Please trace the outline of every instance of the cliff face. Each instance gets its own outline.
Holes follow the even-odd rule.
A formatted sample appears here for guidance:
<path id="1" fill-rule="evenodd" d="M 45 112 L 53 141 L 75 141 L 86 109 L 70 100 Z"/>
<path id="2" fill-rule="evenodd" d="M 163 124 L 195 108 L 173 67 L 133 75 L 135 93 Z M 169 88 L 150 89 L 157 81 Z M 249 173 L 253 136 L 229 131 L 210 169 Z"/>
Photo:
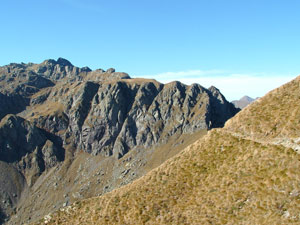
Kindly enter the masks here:
<path id="1" fill-rule="evenodd" d="M 11 64 L 0 68 L 0 117 L 1 121 L 0 138 L 0 160 L 12 167 L 20 174 L 19 182 L 23 184 L 18 191 L 29 198 L 41 198 L 39 203 L 31 201 L 24 201 L 25 197 L 13 202 L 10 206 L 2 209 L 5 214 L 25 215 L 16 219 L 17 223 L 27 221 L 29 213 L 33 219 L 52 210 L 56 203 L 54 199 L 45 199 L 45 191 L 49 189 L 50 185 L 58 186 L 65 183 L 72 182 L 72 188 L 60 188 L 61 195 L 73 197 L 66 197 L 62 200 L 64 204 L 92 195 L 99 195 L 131 181 L 142 175 L 151 168 L 149 161 L 158 148 L 161 152 L 156 154 L 158 158 L 162 151 L 162 146 L 170 145 L 171 141 L 175 147 L 183 144 L 187 135 L 223 126 L 226 120 L 233 116 L 238 110 L 214 87 L 207 89 L 198 84 L 187 86 L 179 82 L 174 82 L 164 85 L 153 80 L 141 79 L 132 79 L 125 73 L 118 73 L 112 68 L 105 71 L 101 69 L 93 71 L 86 67 L 82 68 L 75 67 L 67 60 L 60 58 L 56 60 L 47 60 L 40 64 Z M 65 180 L 71 169 L 76 177 L 80 168 L 85 170 L 77 180 L 73 179 Z M 35 215 L 27 209 L 33 205 L 40 205 Z M 103 174 L 100 182 L 93 184 L 94 178 L 98 173 Z M 92 184 L 85 190 L 82 184 L 84 180 Z M 111 171 L 104 173 L 106 169 L 105 163 L 110 163 Z M 86 159 L 97 160 L 92 164 L 84 164 Z M 41 181 L 49 177 L 47 185 Z M 63 177 L 58 182 L 56 177 Z M 37 193 L 37 185 L 41 189 Z"/>
<path id="2" fill-rule="evenodd" d="M 115 155 L 119 159 L 131 149 L 138 147 L 147 148 L 158 143 L 166 143 L 169 137 L 176 133 L 190 133 L 201 130 L 224 125 L 224 122 L 234 114 L 236 110 L 232 105 L 227 102 L 222 102 L 215 97 L 210 91 L 197 84 L 190 86 L 186 86 L 178 82 L 176 82 L 165 85 L 150 81 L 144 81 L 140 82 L 133 80 L 118 81 L 106 83 L 100 83 L 86 82 L 73 84 L 71 88 L 67 86 L 61 88 L 59 94 L 55 89 L 51 91 L 43 109 L 50 104 L 57 108 L 53 119 L 53 114 L 38 111 L 34 111 L 34 118 L 24 116 L 38 126 L 56 133 L 63 131 L 61 136 L 68 144 L 68 140 L 71 136 L 76 147 L 94 155 L 101 154 L 107 156 Z"/>

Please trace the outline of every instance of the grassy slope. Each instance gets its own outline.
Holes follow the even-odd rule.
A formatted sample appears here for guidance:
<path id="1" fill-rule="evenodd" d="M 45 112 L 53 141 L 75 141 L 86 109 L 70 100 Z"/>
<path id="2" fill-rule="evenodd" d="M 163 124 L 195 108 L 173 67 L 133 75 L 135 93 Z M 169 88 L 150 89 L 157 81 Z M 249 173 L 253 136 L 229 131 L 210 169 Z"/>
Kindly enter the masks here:
<path id="1" fill-rule="evenodd" d="M 299 87 L 300 79 L 298 78 L 290 83 L 272 92 L 240 113 L 227 124 L 225 129 L 217 129 L 210 132 L 203 138 L 188 147 L 182 152 L 145 176 L 131 184 L 100 197 L 88 199 L 63 209 L 41 221 L 50 224 L 300 224 L 300 177 L 299 173 L 300 163 L 300 156 L 294 150 L 280 145 L 266 143 L 273 138 L 299 138 L 299 116 L 298 116 L 300 101 Z M 237 134 L 242 134 L 240 138 Z"/>
<path id="2" fill-rule="evenodd" d="M 233 118 L 227 122 L 225 127 L 227 130 L 258 139 L 270 140 L 276 138 L 300 138 L 300 132 L 300 76 L 288 83 L 270 92 L 264 97 L 254 102 L 251 106 L 244 109 Z"/>

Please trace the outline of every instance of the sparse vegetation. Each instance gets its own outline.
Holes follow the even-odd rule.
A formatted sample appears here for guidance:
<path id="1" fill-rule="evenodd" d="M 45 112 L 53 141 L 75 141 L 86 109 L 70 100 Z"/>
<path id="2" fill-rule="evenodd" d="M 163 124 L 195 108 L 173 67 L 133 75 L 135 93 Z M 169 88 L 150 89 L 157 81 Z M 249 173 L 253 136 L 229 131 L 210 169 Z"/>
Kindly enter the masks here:
<path id="1" fill-rule="evenodd" d="M 237 114 L 234 118 L 226 123 L 226 129 L 233 132 L 258 139 L 264 139 L 265 141 L 276 138 L 296 138 L 300 137 L 300 103 L 299 99 L 300 85 L 299 86 L 300 77 L 297 77 L 296 79 L 270 92 L 267 96 L 257 100 L 251 106 L 246 108 L 241 112 Z"/>
<path id="2" fill-rule="evenodd" d="M 55 214 L 50 224 L 59 224 L 65 220 L 69 224 L 76 224 L 80 221 L 86 224 L 218 224 L 283 224 L 300 222 L 299 187 L 300 178 L 298 173 L 300 156 L 292 150 L 281 146 L 269 145 L 264 145 L 251 141 L 237 138 L 221 130 L 214 130 L 205 138 L 190 146 L 184 151 L 136 182 L 107 194 L 99 198 L 93 198 L 83 201 L 81 209 L 75 205 L 69 214 L 59 212 Z M 87 211 L 93 212 L 91 216 Z"/>

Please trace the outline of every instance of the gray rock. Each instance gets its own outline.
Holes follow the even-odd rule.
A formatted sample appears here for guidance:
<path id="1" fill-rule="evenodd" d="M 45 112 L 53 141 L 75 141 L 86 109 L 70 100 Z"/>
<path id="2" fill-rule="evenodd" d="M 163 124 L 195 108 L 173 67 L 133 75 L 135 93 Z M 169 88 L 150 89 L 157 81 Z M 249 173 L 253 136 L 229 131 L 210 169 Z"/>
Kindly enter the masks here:
<path id="1" fill-rule="evenodd" d="M 74 65 L 70 64 L 72 63 L 67 60 L 63 58 L 58 58 L 57 63 L 58 64 L 64 66 L 74 67 L 72 66 Z"/>
<path id="2" fill-rule="evenodd" d="M 85 105 L 85 112 L 73 107 L 69 114 L 72 122 L 68 128 L 75 136 L 75 144 L 80 148 L 94 155 L 101 154 L 108 156 L 113 154 L 118 158 L 123 156 L 132 149 L 139 147 L 146 148 L 157 144 L 166 143 L 169 137 L 176 134 L 190 133 L 215 127 L 223 126 L 225 121 L 234 115 L 237 111 L 231 103 L 228 103 L 218 90 L 214 88 L 210 90 L 204 88 L 196 84 L 189 86 L 184 85 L 179 82 L 175 82 L 167 85 L 161 85 L 156 86 L 151 82 L 145 82 L 141 84 L 132 84 L 124 82 L 117 82 L 100 85 L 96 92 L 90 91 L 91 95 L 85 97 L 84 88 L 80 97 L 73 101 L 73 105 Z M 78 104 L 78 102 L 91 102 L 91 105 L 83 103 Z"/>

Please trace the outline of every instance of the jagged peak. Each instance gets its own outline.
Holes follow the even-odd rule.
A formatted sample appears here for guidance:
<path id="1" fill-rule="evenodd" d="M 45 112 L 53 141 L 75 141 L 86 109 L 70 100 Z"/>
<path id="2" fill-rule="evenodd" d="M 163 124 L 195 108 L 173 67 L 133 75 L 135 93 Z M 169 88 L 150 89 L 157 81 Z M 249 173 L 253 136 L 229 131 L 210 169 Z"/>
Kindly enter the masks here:
<path id="1" fill-rule="evenodd" d="M 108 75 L 110 74 L 118 78 L 123 79 L 131 79 L 131 78 L 127 73 L 121 72 L 116 72 L 115 68 L 108 68 L 106 71 L 100 68 L 95 70 L 93 70 L 87 66 L 81 67 L 77 67 L 73 65 L 70 61 L 64 58 L 60 57 L 57 60 L 53 59 L 47 59 L 45 60 L 41 63 L 34 63 L 30 62 L 26 64 L 27 63 L 20 62 L 22 63 L 11 63 L 7 65 L 4 65 L 3 68 L 10 69 L 31 69 L 36 70 L 36 68 L 39 68 L 39 73 L 41 73 L 45 72 L 46 68 L 50 67 L 54 67 L 58 65 L 62 67 L 71 67 L 71 69 L 75 68 L 77 69 L 76 71 L 84 72 L 88 73 L 90 72 L 94 72 L 98 74 L 100 74 L 104 73 Z M 41 67 L 46 66 L 45 69 Z"/>
<path id="2" fill-rule="evenodd" d="M 200 90 L 206 90 L 206 88 L 201 85 L 197 83 L 193 83 L 187 87 L 191 88 L 189 89 L 195 89 L 196 88 Z"/>
<path id="3" fill-rule="evenodd" d="M 62 66 L 68 66 L 73 67 L 73 64 L 69 61 L 66 59 L 60 57 L 56 60 L 52 59 L 48 59 L 43 62 L 42 64 L 48 64 L 57 65 L 58 64 Z"/>
<path id="4" fill-rule="evenodd" d="M 171 81 L 173 82 L 166 83 L 165 86 L 176 87 L 186 87 L 187 85 L 179 81 Z"/>
<path id="5" fill-rule="evenodd" d="M 85 66 L 86 67 L 82 67 L 81 70 L 83 72 L 91 72 L 92 71 L 89 67 Z"/>
<path id="6" fill-rule="evenodd" d="M 100 68 L 99 68 L 95 70 L 95 72 L 102 73 L 104 73 L 106 71 Z"/>
<path id="7" fill-rule="evenodd" d="M 66 59 L 59 57 L 57 61 L 57 64 L 59 64 L 63 66 L 73 66 L 73 64 L 69 61 Z"/>
<path id="8" fill-rule="evenodd" d="M 214 96 L 218 98 L 222 98 L 224 101 L 225 98 L 222 94 L 219 89 L 214 86 L 209 87 L 208 89 L 213 95 Z"/>
<path id="9" fill-rule="evenodd" d="M 5 67 L 15 69 L 15 68 L 24 69 L 26 68 L 26 64 L 22 62 L 23 63 L 11 63 L 7 65 L 3 66 Z"/>
<path id="10" fill-rule="evenodd" d="M 216 92 L 220 93 L 220 90 L 214 86 L 211 86 L 207 89 L 210 90 L 212 92 Z"/>
<path id="11" fill-rule="evenodd" d="M 56 64 L 56 61 L 53 59 L 48 59 L 44 61 L 43 60 L 42 64 Z"/>

